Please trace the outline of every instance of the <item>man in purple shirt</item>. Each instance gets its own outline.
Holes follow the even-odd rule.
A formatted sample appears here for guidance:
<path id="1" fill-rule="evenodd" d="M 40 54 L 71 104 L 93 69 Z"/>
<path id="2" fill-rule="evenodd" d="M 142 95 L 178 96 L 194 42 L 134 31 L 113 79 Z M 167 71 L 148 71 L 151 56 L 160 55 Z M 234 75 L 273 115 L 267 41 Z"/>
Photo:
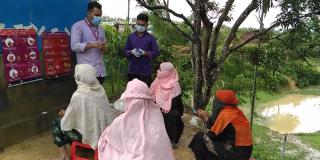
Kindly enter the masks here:
<path id="1" fill-rule="evenodd" d="M 103 60 L 103 54 L 106 53 L 106 40 L 105 33 L 102 27 L 99 25 L 101 21 L 102 9 L 102 5 L 95 1 L 88 3 L 87 14 L 86 18 L 77 22 L 72 26 L 71 33 L 71 48 L 73 52 L 76 52 L 77 64 L 89 64 L 93 66 L 96 70 L 97 76 L 98 81 L 99 79 L 100 84 L 103 84 L 106 75 L 106 71 L 105 66 Z"/>
<path id="2" fill-rule="evenodd" d="M 142 13 L 137 16 L 137 19 L 135 27 L 136 31 L 130 35 L 129 36 L 126 42 L 125 49 L 124 53 L 127 58 L 129 62 L 128 77 L 128 81 L 130 81 L 136 78 L 144 82 L 149 86 L 151 85 L 152 79 L 151 81 L 151 76 L 152 68 L 151 63 L 154 58 L 159 55 L 159 50 L 157 42 L 154 36 L 147 32 L 148 22 L 148 15 Z"/>

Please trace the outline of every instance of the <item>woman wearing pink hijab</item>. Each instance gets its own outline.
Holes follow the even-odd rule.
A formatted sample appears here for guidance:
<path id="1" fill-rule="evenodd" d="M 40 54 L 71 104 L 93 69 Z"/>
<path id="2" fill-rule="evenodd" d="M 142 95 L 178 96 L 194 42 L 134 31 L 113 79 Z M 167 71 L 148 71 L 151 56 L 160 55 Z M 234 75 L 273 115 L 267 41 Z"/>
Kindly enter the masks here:
<path id="1" fill-rule="evenodd" d="M 178 74 L 172 63 L 168 62 L 160 63 L 160 67 L 158 71 L 157 76 L 150 88 L 153 99 L 155 99 L 156 103 L 159 104 L 163 113 L 164 120 L 167 133 L 171 141 L 173 148 L 177 148 L 177 145 L 182 134 L 184 128 L 184 124 L 181 118 L 184 112 L 184 108 L 181 97 L 181 87 L 180 87 Z"/>
<path id="2" fill-rule="evenodd" d="M 163 118 L 158 105 L 154 104 L 151 100 L 150 91 L 147 85 L 143 82 L 137 79 L 134 79 L 127 84 L 126 90 L 122 95 L 120 99 L 124 100 L 125 105 L 123 113 L 113 121 L 111 125 L 105 129 L 98 142 L 99 158 L 101 160 L 174 160 L 173 152 L 171 147 L 169 138 L 166 132 Z"/>

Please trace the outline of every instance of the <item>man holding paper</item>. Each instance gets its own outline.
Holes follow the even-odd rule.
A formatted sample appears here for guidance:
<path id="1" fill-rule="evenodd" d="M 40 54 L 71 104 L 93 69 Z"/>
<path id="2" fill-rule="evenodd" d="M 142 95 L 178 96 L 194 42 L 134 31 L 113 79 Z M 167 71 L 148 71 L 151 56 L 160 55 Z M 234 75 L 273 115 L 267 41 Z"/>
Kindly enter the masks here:
<path id="1" fill-rule="evenodd" d="M 102 27 L 98 25 L 101 23 L 102 10 L 102 6 L 98 2 L 94 1 L 89 3 L 88 2 L 87 15 L 84 19 L 77 22 L 72 26 L 71 31 L 71 48 L 73 52 L 76 52 L 77 64 L 88 64 L 92 66 L 96 69 L 97 78 L 102 85 L 106 75 L 106 71 L 105 66 L 103 60 L 103 54 L 106 53 L 107 46 L 106 45 L 106 40 L 105 33 Z"/>

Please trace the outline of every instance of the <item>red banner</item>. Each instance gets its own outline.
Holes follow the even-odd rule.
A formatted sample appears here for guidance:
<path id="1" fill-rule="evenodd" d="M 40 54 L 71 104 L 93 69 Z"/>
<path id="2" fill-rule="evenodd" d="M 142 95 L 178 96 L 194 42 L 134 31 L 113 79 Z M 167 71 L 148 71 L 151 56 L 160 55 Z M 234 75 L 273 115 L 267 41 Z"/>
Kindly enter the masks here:
<path id="1" fill-rule="evenodd" d="M 47 78 L 53 78 L 62 76 L 67 75 L 71 73 L 71 55 L 70 42 L 70 38 L 67 33 L 63 32 L 49 33 L 51 32 L 46 32 L 42 34 L 42 41 L 44 58 L 45 66 L 45 71 Z"/>
<path id="2" fill-rule="evenodd" d="M 37 46 L 36 31 L 33 29 L 3 29 L 0 33 L 0 37 L 2 45 L 2 51 L 3 61 L 5 65 L 5 78 L 6 82 L 9 86 L 30 81 L 41 78 L 41 69 L 39 53 Z"/>

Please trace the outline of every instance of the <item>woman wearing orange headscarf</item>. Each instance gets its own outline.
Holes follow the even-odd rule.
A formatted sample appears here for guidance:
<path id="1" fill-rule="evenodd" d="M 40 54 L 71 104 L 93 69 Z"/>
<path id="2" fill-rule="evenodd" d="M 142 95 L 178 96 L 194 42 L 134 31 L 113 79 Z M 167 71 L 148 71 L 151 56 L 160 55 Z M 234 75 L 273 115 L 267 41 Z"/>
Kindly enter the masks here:
<path id="1" fill-rule="evenodd" d="M 203 119 L 206 123 L 209 130 L 207 133 L 199 132 L 195 135 L 189 146 L 193 151 L 197 160 L 249 160 L 251 155 L 253 146 L 252 137 L 250 126 L 248 121 L 241 110 L 237 107 L 238 103 L 237 97 L 233 91 L 229 90 L 221 90 L 216 92 L 215 98 L 213 103 L 212 114 L 210 117 L 206 112 L 200 109 L 198 111 L 198 116 Z"/>

